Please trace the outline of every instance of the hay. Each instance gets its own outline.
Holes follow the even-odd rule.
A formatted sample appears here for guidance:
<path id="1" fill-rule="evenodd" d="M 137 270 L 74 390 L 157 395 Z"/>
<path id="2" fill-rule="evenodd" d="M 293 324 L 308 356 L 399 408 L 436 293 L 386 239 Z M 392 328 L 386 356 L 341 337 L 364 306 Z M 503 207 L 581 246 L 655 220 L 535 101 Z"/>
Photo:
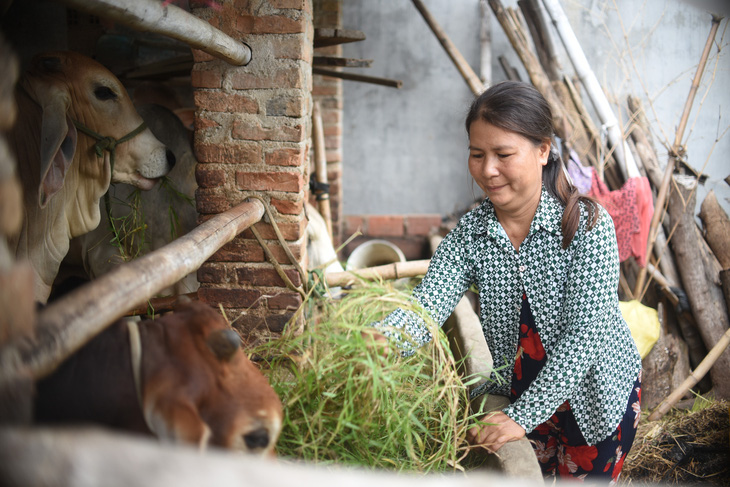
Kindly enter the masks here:
<path id="1" fill-rule="evenodd" d="M 730 432 L 729 419 L 730 403 L 726 401 L 715 401 L 707 404 L 701 409 L 694 411 L 673 410 L 661 420 L 653 422 L 643 421 L 639 426 L 634 444 L 625 462 L 621 478 L 623 483 L 654 483 L 692 485 L 693 484 L 730 486 Z"/>
<path id="2" fill-rule="evenodd" d="M 462 470 L 460 463 L 466 452 L 465 434 L 469 424 L 467 391 L 459 376 L 445 336 L 431 323 L 432 331 L 439 338 L 419 349 L 412 357 L 402 358 L 394 353 L 384 356 L 365 342 L 360 333 L 374 321 L 380 320 L 397 307 L 412 309 L 414 305 L 408 298 L 408 292 L 398 291 L 388 284 L 374 283 L 347 292 L 341 301 L 316 301 L 317 314 L 309 319 L 302 334 L 291 333 L 256 349 L 256 353 L 270 359 L 264 371 L 284 404 L 285 418 L 277 449 L 278 457 L 323 464 L 333 463 L 410 472 L 426 472 Z"/>

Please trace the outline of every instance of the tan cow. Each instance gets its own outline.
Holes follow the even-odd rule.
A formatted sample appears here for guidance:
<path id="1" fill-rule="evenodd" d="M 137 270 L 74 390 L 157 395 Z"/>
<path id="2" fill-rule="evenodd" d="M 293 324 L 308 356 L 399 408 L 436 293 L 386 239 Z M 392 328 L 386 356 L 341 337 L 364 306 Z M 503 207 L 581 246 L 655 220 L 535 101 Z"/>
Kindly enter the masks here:
<path id="1" fill-rule="evenodd" d="M 174 312 L 153 320 L 145 320 L 131 327 L 123 320 L 111 325 L 64 363 L 52 375 L 38 382 L 35 403 L 35 418 L 38 423 L 93 423 L 140 433 L 153 433 L 163 441 L 196 445 L 200 447 L 215 446 L 259 454 L 272 454 L 282 426 L 282 404 L 264 376 L 240 348 L 240 339 L 215 309 L 201 302 L 188 302 L 177 306 Z"/>
<path id="2" fill-rule="evenodd" d="M 151 189 L 158 178 L 166 174 L 174 163 L 174 157 L 144 125 L 121 82 L 108 70 L 92 59 L 73 52 L 51 52 L 36 57 L 19 83 L 16 97 L 20 115 L 10 135 L 11 146 L 16 154 L 18 171 L 24 192 L 24 223 L 20 234 L 12 243 L 17 259 L 29 259 L 36 275 L 35 300 L 46 302 L 61 261 L 68 251 L 70 239 L 96 228 L 100 220 L 99 201 L 106 192 L 111 181 L 129 183 L 144 189 Z"/>

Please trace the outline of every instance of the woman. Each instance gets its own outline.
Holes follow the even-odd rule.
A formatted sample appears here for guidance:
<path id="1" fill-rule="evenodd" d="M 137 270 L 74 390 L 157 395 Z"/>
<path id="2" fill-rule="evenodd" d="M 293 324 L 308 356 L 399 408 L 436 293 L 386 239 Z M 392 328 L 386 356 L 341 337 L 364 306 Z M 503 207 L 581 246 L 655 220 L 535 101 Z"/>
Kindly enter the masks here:
<path id="1" fill-rule="evenodd" d="M 509 396 L 511 404 L 469 431 L 470 442 L 496 452 L 503 444 L 526 436 L 531 439 L 544 474 L 596 479 L 616 479 L 633 441 L 639 417 L 641 359 L 618 306 L 619 261 L 614 225 L 608 213 L 593 200 L 581 196 L 566 178 L 558 152 L 551 149 L 554 128 L 549 104 L 533 86 L 519 82 L 502 82 L 491 87 L 474 101 L 465 121 L 469 140 L 469 172 L 487 197 L 478 207 L 466 214 L 442 242 L 433 257 L 427 274 L 412 295 L 440 326 L 446 320 L 465 291 L 474 283 L 479 289 L 480 319 L 496 370 L 511 371 L 511 381 L 496 380 L 472 392 L 473 397 L 484 392 Z M 432 338 L 422 318 L 399 308 L 375 326 L 406 354 Z"/>

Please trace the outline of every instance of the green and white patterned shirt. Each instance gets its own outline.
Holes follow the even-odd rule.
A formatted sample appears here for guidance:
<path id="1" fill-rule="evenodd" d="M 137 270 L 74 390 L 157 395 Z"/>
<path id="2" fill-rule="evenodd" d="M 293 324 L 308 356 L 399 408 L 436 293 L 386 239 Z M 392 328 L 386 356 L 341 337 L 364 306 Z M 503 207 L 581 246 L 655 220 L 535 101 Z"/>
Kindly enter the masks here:
<path id="1" fill-rule="evenodd" d="M 519 317 L 523 290 L 527 295 L 548 360 L 537 377 L 518 400 L 502 410 L 528 432 L 549 419 L 558 407 L 568 399 L 584 438 L 592 445 L 604 439 L 615 430 L 625 412 L 629 395 L 641 368 L 641 359 L 618 305 L 619 260 L 614 225 L 608 213 L 601 206 L 598 221 L 591 231 L 586 231 L 587 209 L 582 205 L 580 226 L 569 247 L 563 251 L 561 225 L 563 206 L 543 188 L 541 199 L 526 238 L 517 252 L 496 217 L 492 203 L 488 200 L 462 217 L 457 227 L 446 236 L 432 258 L 426 275 L 411 295 L 441 327 L 467 289 L 474 283 L 478 287 L 481 325 L 494 361 L 494 369 L 504 371 L 505 379 L 494 377 L 480 392 L 508 395 L 518 347 Z M 403 354 L 413 353 L 413 346 L 398 331 L 403 331 L 417 347 L 432 339 L 424 320 L 412 311 L 397 309 L 375 326 L 397 343 Z"/>

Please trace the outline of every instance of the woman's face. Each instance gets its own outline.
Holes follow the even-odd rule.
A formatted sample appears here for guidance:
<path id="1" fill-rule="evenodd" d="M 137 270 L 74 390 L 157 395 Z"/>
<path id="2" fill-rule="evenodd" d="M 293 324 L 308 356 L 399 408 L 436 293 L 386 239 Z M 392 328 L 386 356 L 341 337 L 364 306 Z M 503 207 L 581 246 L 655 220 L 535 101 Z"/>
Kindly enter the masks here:
<path id="1" fill-rule="evenodd" d="M 532 141 L 517 133 L 499 128 L 482 120 L 478 119 L 471 124 L 469 132 L 469 171 L 473 178 L 495 206 L 498 214 L 519 214 L 523 212 L 535 211 L 539 202 L 542 182 L 542 169 L 547 163 L 550 145 L 548 140 L 537 146 Z"/>

